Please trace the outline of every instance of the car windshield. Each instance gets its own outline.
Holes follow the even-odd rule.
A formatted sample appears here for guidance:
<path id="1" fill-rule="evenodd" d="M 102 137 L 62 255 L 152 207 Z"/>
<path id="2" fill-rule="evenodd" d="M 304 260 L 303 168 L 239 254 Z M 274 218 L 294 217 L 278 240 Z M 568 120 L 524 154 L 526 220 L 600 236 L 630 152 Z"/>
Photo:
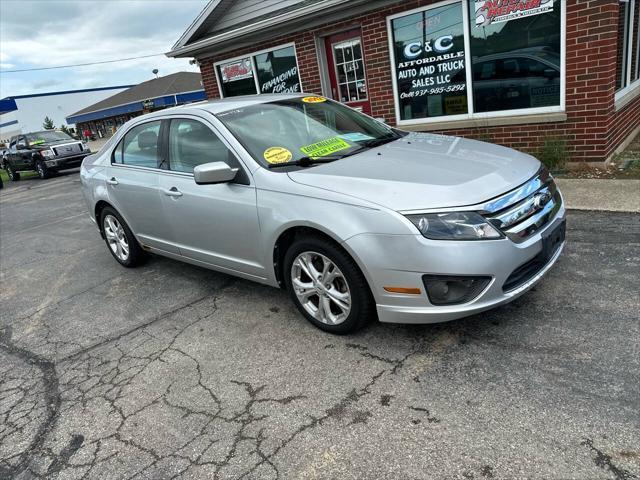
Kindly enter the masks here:
<path id="1" fill-rule="evenodd" d="M 324 161 L 339 159 L 369 148 L 397 139 L 402 135 L 389 127 L 358 112 L 323 97 L 303 97 L 250 105 L 223 112 L 216 115 L 261 165 L 272 168 L 276 165 L 295 163 L 307 159 L 307 165 Z"/>
<path id="2" fill-rule="evenodd" d="M 27 140 L 30 145 L 35 145 L 66 140 L 73 140 L 70 136 L 62 132 L 55 131 L 51 130 L 52 131 L 45 131 L 30 133 L 26 135 Z"/>

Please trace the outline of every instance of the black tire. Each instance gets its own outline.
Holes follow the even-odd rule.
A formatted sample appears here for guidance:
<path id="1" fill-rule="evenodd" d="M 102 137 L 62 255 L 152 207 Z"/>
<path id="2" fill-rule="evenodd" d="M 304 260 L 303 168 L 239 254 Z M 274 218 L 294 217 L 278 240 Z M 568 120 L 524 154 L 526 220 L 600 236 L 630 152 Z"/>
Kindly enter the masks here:
<path id="1" fill-rule="evenodd" d="M 20 180 L 20 176 L 19 172 L 14 171 L 12 166 L 7 162 L 6 163 L 6 170 L 9 177 L 11 181 L 16 181 Z"/>
<path id="2" fill-rule="evenodd" d="M 295 305 L 305 318 L 316 327 L 327 332 L 340 335 L 352 333 L 362 328 L 376 317 L 375 303 L 368 284 L 363 274 L 355 262 L 348 253 L 331 240 L 320 237 L 305 236 L 295 240 L 285 254 L 283 274 L 286 287 Z M 351 308 L 347 317 L 343 322 L 336 325 L 321 322 L 307 312 L 296 295 L 291 280 L 293 263 L 302 252 L 311 252 L 320 254 L 326 257 L 338 267 L 346 280 L 351 298 Z"/>
<path id="3" fill-rule="evenodd" d="M 36 170 L 38 174 L 41 179 L 46 179 L 50 177 L 51 176 L 50 172 L 42 159 L 36 161 Z"/>
<path id="4" fill-rule="evenodd" d="M 136 267 L 142 264 L 146 258 L 146 253 L 141 247 L 129 227 L 119 214 L 112 207 L 106 207 L 101 211 L 100 218 L 100 227 L 108 249 L 117 262 L 125 267 L 130 268 Z M 111 247 L 105 231 L 105 218 L 110 215 L 115 217 L 121 225 L 129 247 L 129 254 L 125 261 L 118 257 Z"/>

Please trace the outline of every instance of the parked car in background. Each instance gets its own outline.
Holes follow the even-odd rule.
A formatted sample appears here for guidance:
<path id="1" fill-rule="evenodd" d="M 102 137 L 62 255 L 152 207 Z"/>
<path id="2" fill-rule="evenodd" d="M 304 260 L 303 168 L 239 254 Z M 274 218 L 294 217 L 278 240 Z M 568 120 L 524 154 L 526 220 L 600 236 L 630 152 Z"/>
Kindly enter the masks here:
<path id="1" fill-rule="evenodd" d="M 503 53 L 473 58 L 474 98 L 476 111 L 484 112 L 498 109 L 502 110 L 526 108 L 535 108 L 556 105 L 560 97 L 560 59 L 558 55 L 544 48 L 526 48 Z"/>
<path id="2" fill-rule="evenodd" d="M 512 301 L 536 284 L 558 259 L 564 245 L 565 209 L 553 179 L 536 158 L 504 147 L 450 136 L 401 132 L 334 101 L 315 96 L 266 94 L 177 107 L 137 117 L 124 125 L 100 151 L 84 160 L 81 170 L 82 188 L 90 213 L 114 258 L 126 268 L 138 265 L 148 251 L 288 290 L 299 311 L 315 326 L 333 333 L 350 333 L 376 317 L 382 322 L 427 323 L 457 319 Z"/>
<path id="3" fill-rule="evenodd" d="M 46 130 L 44 131 L 22 134 L 11 138 L 9 148 L 4 160 L 4 168 L 12 181 L 20 180 L 20 171 L 36 171 L 41 178 L 46 179 L 53 173 L 61 170 L 79 167 L 85 157 L 91 154 L 90 149 L 86 143 L 75 139 L 62 131 Z"/>
<path id="4" fill-rule="evenodd" d="M 0 143 L 0 168 L 4 168 L 4 163 L 5 157 L 8 152 L 8 146 L 4 143 Z"/>

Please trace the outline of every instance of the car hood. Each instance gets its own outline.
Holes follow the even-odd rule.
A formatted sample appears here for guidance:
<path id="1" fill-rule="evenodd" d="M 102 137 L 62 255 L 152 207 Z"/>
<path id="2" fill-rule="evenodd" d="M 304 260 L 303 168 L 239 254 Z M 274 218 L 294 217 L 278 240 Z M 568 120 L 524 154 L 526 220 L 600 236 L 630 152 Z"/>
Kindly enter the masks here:
<path id="1" fill-rule="evenodd" d="M 501 146 L 457 137 L 417 133 L 411 133 L 401 139 L 344 159 L 288 173 L 289 177 L 295 182 L 359 198 L 398 211 L 463 206 L 481 203 L 515 188 L 534 176 L 540 168 L 540 162 L 532 156 Z"/>
<path id="2" fill-rule="evenodd" d="M 80 140 L 70 139 L 66 140 L 60 140 L 40 143 L 32 144 L 32 145 L 34 149 L 38 149 L 47 148 L 59 145 L 69 144 L 76 143 L 82 143 Z"/>

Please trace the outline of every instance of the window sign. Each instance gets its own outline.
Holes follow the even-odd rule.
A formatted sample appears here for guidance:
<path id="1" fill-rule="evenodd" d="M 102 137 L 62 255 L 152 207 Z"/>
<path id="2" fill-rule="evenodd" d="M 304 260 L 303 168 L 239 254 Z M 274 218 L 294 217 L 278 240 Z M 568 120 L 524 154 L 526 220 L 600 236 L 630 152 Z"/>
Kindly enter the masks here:
<path id="1" fill-rule="evenodd" d="M 255 56 L 256 67 L 260 91 L 260 93 L 293 93 L 301 91 L 294 46 L 290 46 L 284 48 L 263 53 Z"/>
<path id="2" fill-rule="evenodd" d="M 546 13 L 553 10 L 554 0 L 475 0 L 475 19 L 476 26 L 488 26 L 493 24 L 517 19 Z"/>
<path id="3" fill-rule="evenodd" d="M 457 2 L 394 19 L 391 23 L 395 64 L 395 72 L 400 115 L 402 120 L 462 114 L 468 113 L 467 104 L 464 35 L 462 4 Z"/>
<path id="4" fill-rule="evenodd" d="M 221 65 L 220 70 L 223 83 L 231 82 L 253 77 L 253 71 L 250 58 L 246 58 Z"/>
<path id="5" fill-rule="evenodd" d="M 399 122 L 422 123 L 440 117 L 450 117 L 455 120 L 483 117 L 489 112 L 497 115 L 537 113 L 562 110 L 563 67 L 562 62 L 563 0 L 452 0 L 390 17 L 388 21 L 397 117 Z"/>
<path id="6" fill-rule="evenodd" d="M 225 97 L 241 95 L 249 95 L 259 93 L 292 93 L 301 91 L 301 86 L 294 45 L 290 45 L 255 53 L 249 56 L 229 61 L 224 61 L 216 64 L 216 71 L 222 96 Z"/>

